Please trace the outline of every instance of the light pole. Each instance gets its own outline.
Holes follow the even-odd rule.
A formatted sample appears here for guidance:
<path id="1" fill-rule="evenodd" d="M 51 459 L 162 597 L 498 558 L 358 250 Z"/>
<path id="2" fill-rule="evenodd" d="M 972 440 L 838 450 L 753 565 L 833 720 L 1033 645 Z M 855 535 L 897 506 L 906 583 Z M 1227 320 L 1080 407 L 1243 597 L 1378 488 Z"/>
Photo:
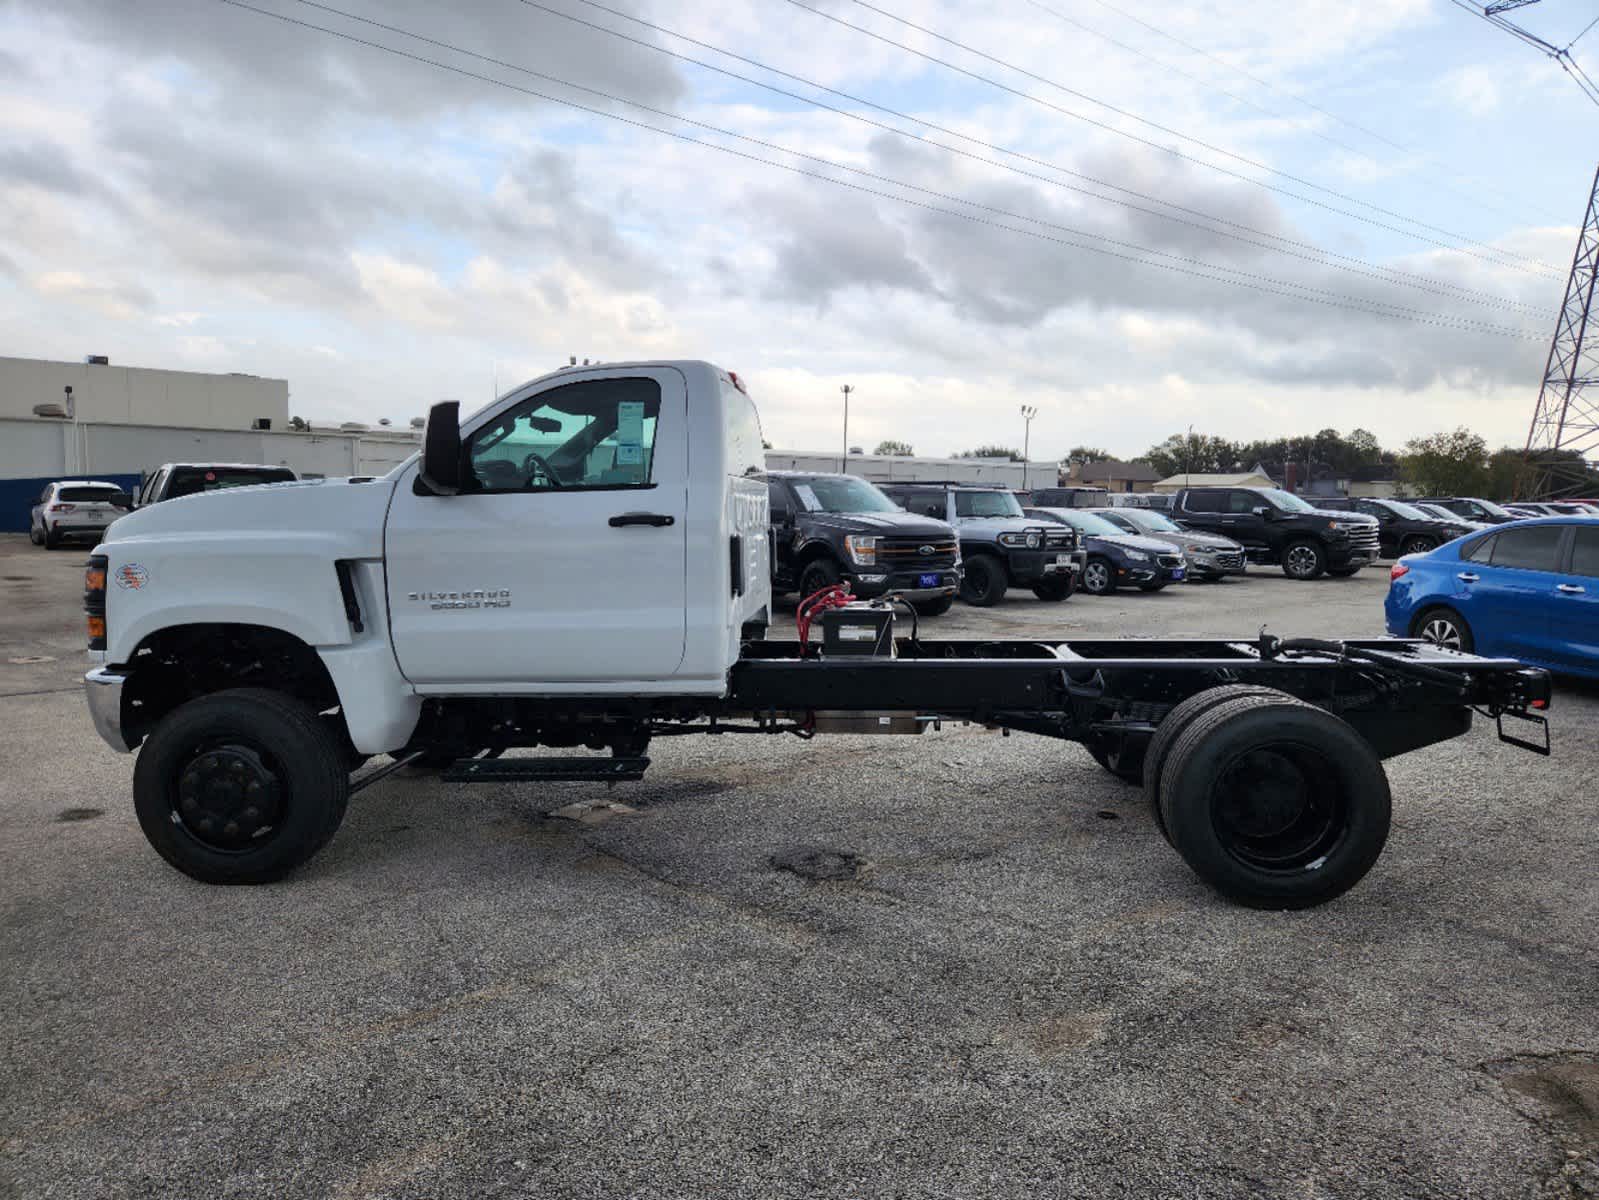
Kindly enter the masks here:
<path id="1" fill-rule="evenodd" d="M 1023 404 L 1020 409 L 1024 422 L 1023 485 L 1025 491 L 1028 487 L 1028 467 L 1030 455 L 1030 425 L 1038 412 L 1037 407 Z"/>
<path id="2" fill-rule="evenodd" d="M 1190 423 L 1185 450 L 1185 488 L 1191 484 L 1191 462 L 1193 446 L 1193 432 L 1194 426 Z"/>
<path id="3" fill-rule="evenodd" d="M 849 396 L 855 390 L 852 385 L 844 384 L 840 389 L 844 398 L 843 443 L 840 465 L 840 473 L 847 473 L 847 464 L 849 448 L 848 443 Z"/>

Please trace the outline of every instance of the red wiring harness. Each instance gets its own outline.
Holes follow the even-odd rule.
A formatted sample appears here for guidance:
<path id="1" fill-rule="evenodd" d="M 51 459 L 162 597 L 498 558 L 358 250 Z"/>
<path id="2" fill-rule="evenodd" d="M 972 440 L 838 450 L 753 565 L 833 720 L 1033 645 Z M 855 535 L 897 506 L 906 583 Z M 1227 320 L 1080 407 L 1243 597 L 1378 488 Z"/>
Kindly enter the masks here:
<path id="1" fill-rule="evenodd" d="M 851 602 L 854 598 L 847 584 L 834 584 L 818 591 L 800 601 L 796 608 L 796 625 L 802 658 L 806 654 L 810 629 L 814 620 L 827 610 L 842 607 Z"/>

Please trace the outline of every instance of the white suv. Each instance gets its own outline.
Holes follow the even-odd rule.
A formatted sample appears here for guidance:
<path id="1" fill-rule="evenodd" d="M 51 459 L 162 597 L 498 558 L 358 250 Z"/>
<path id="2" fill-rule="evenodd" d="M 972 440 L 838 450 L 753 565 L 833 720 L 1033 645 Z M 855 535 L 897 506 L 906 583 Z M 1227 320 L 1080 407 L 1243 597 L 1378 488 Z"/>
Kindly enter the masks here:
<path id="1" fill-rule="evenodd" d="M 102 481 L 68 480 L 47 484 L 31 509 L 30 536 L 33 544 L 56 550 L 65 537 L 87 537 L 93 542 L 99 541 L 106 527 L 131 508 L 131 498 L 116 484 Z"/>

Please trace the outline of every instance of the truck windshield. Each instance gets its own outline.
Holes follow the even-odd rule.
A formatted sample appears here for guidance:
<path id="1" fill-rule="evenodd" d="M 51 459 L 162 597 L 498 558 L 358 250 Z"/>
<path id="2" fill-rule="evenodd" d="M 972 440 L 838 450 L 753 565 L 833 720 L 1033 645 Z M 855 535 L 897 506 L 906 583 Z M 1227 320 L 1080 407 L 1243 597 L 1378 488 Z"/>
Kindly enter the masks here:
<path id="1" fill-rule="evenodd" d="M 1313 505 L 1295 495 L 1279 489 L 1263 489 L 1260 494 L 1264 496 L 1272 505 L 1281 510 L 1293 512 L 1311 512 L 1316 511 Z"/>
<path id="2" fill-rule="evenodd" d="M 846 514 L 851 513 L 873 513 L 898 511 L 898 506 L 887 496 L 866 480 L 847 476 L 817 476 L 793 481 L 794 489 L 806 511 Z"/>
<path id="3" fill-rule="evenodd" d="M 1020 504 L 1015 495 L 1007 491 L 980 492 L 972 491 L 955 491 L 955 514 L 960 517 L 1020 517 L 1024 515 Z"/>
<path id="4" fill-rule="evenodd" d="M 279 482 L 293 481 L 297 478 L 291 469 L 279 467 L 179 467 L 173 470 L 165 498 L 170 499 L 217 490 Z"/>
<path id="5" fill-rule="evenodd" d="M 1413 520 L 1435 520 L 1433 516 L 1411 505 L 1395 501 L 1383 501 L 1383 506 L 1403 518 Z"/>

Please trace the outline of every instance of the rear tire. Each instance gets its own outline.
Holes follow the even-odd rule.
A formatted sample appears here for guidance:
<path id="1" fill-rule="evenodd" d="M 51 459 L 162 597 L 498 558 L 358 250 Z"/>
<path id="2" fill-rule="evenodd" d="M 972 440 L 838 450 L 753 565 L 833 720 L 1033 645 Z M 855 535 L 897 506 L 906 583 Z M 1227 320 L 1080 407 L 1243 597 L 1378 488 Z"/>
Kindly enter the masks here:
<path id="1" fill-rule="evenodd" d="M 1469 625 L 1461 615 L 1449 607 L 1438 606 L 1424 610 L 1411 623 L 1411 636 L 1422 638 L 1443 648 L 1457 650 L 1463 653 L 1472 653 L 1475 649 L 1474 635 Z"/>
<path id="2" fill-rule="evenodd" d="M 1090 595 L 1108 595 L 1116 590 L 1115 570 L 1110 561 L 1102 556 L 1092 556 L 1087 561 L 1084 568 L 1081 588 Z"/>
<path id="3" fill-rule="evenodd" d="M 1058 602 L 1069 598 L 1075 590 L 1075 579 L 1068 573 L 1064 578 L 1052 578 L 1033 586 L 1031 590 L 1038 599 L 1049 602 Z"/>
<path id="4" fill-rule="evenodd" d="M 1399 547 L 1401 557 L 1406 555 L 1427 553 L 1434 549 L 1440 544 L 1438 540 L 1422 535 L 1417 535 L 1409 538 Z"/>
<path id="5" fill-rule="evenodd" d="M 1005 596 L 1008 585 L 1005 565 L 993 554 L 981 553 L 968 557 L 960 591 L 961 599 L 972 606 L 987 607 L 998 604 Z"/>
<path id="6" fill-rule="evenodd" d="M 44 532 L 42 544 L 46 550 L 55 550 L 60 548 L 61 544 L 61 535 L 46 528 Z"/>
<path id="7" fill-rule="evenodd" d="M 915 610 L 919 616 L 928 617 L 934 617 L 943 615 L 949 612 L 953 605 L 956 596 L 952 593 L 936 599 L 912 602 Z"/>
<path id="8" fill-rule="evenodd" d="M 134 809 L 147 840 L 168 863 L 193 879 L 216 884 L 257 884 L 278 880 L 313 856 L 333 836 L 345 814 L 349 795 L 345 755 L 329 728 L 306 703 L 268 689 L 243 688 L 219 692 L 186 702 L 159 722 L 139 753 L 134 772 Z"/>
<path id="9" fill-rule="evenodd" d="M 1325 553 L 1319 544 L 1310 540 L 1299 540 L 1291 543 L 1284 548 L 1282 558 L 1282 569 L 1285 575 L 1296 580 L 1313 580 L 1321 576 L 1325 569 Z"/>
<path id="10" fill-rule="evenodd" d="M 1295 698 L 1284 692 L 1261 685 L 1238 683 L 1218 686 L 1195 693 L 1172 708 L 1156 728 L 1148 743 L 1143 760 L 1142 784 L 1154 823 L 1170 844 L 1171 838 L 1161 813 L 1159 801 L 1161 778 L 1167 758 L 1175 741 L 1194 719 L 1219 705 L 1241 697 L 1258 696 L 1273 698 L 1285 702 L 1295 702 Z"/>
<path id="11" fill-rule="evenodd" d="M 39 546 L 43 544 L 44 539 L 41 533 L 30 523 L 29 533 L 30 541 L 34 546 Z"/>
<path id="12" fill-rule="evenodd" d="M 1321 904 L 1344 893 L 1368 873 L 1385 845 L 1391 822 L 1391 795 L 1382 765 L 1370 744 L 1344 721 L 1311 705 L 1261 696 L 1243 696 L 1220 704 L 1191 721 L 1171 748 L 1160 789 L 1160 808 L 1174 847 L 1205 881 L 1227 898 L 1251 908 L 1298 909 Z"/>
<path id="13" fill-rule="evenodd" d="M 802 600 L 808 598 L 816 593 L 839 583 L 842 577 L 841 570 L 835 562 L 827 558 L 818 558 L 807 564 L 800 573 L 798 593 Z"/>

